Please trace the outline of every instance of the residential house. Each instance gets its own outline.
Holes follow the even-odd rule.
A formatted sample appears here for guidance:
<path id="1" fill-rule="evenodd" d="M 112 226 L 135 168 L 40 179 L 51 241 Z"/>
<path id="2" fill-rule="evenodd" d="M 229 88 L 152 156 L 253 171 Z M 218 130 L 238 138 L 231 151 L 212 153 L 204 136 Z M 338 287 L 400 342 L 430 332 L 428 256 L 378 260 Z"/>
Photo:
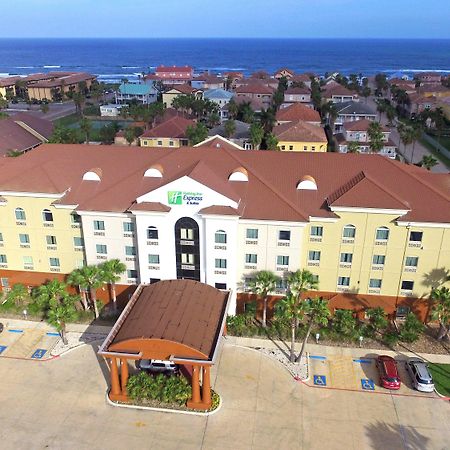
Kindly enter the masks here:
<path id="1" fill-rule="evenodd" d="M 290 86 L 294 83 L 303 83 L 307 88 L 311 89 L 311 83 L 312 85 L 311 77 L 315 75 L 311 74 L 308 74 L 304 73 L 306 74 L 299 74 L 295 75 L 291 78 L 288 81 L 288 86 Z"/>
<path id="2" fill-rule="evenodd" d="M 157 101 L 157 90 L 151 84 L 143 83 L 131 83 L 127 82 L 120 85 L 118 91 L 115 92 L 116 103 L 121 104 L 127 104 L 131 102 L 131 100 L 135 100 L 143 104 L 150 104 Z"/>
<path id="3" fill-rule="evenodd" d="M 252 150 L 253 146 L 251 140 L 250 128 L 250 124 L 236 120 L 234 120 L 235 127 L 235 131 L 232 136 L 227 136 L 224 123 L 216 127 L 211 129 L 208 134 L 211 138 L 218 135 L 225 138 L 245 150 Z"/>
<path id="4" fill-rule="evenodd" d="M 436 85 L 435 86 L 441 85 L 442 80 L 442 76 L 440 73 L 436 72 L 420 72 L 422 73 L 417 73 L 414 78 L 420 82 L 422 84 Z"/>
<path id="5" fill-rule="evenodd" d="M 203 91 L 199 89 L 194 88 L 187 84 L 176 84 L 168 89 L 167 91 L 163 92 L 162 97 L 163 104 L 168 108 L 172 108 L 172 103 L 174 99 L 181 95 L 192 95 L 199 99 L 203 98 Z"/>
<path id="6" fill-rule="evenodd" d="M 158 66 L 155 71 L 155 79 L 160 80 L 163 84 L 168 85 L 183 84 L 188 83 L 192 80 L 193 76 L 193 68 L 189 66 L 183 66 L 179 67 L 175 66 Z"/>
<path id="7" fill-rule="evenodd" d="M 226 86 L 224 86 L 228 88 L 233 90 L 237 87 L 236 84 L 240 80 L 244 78 L 244 74 L 241 72 L 231 71 L 230 71 L 222 73 L 225 80 Z"/>
<path id="8" fill-rule="evenodd" d="M 284 106 L 288 106 L 294 103 L 302 103 L 307 105 L 311 108 L 313 108 L 311 101 L 311 93 L 310 89 L 306 88 L 298 87 L 288 87 L 284 94 Z"/>
<path id="9" fill-rule="evenodd" d="M 323 89 L 322 95 L 322 99 L 326 101 L 330 101 L 334 103 L 341 103 L 351 101 L 357 102 L 359 99 L 357 92 L 352 91 L 338 83 L 334 81 L 330 81 Z"/>
<path id="10" fill-rule="evenodd" d="M 27 89 L 29 98 L 37 100 L 60 101 L 66 96 L 71 93 L 79 92 L 83 83 L 87 91 L 90 90 L 92 83 L 96 80 L 96 76 L 86 73 L 77 73 L 58 72 L 45 75 L 39 74 L 29 76 L 24 79 L 27 81 Z"/>
<path id="11" fill-rule="evenodd" d="M 189 145 L 189 140 L 186 134 L 187 126 L 195 126 L 195 122 L 196 121 L 179 116 L 175 116 L 159 124 L 143 133 L 139 139 L 141 147 L 153 147 L 176 148 Z"/>
<path id="12" fill-rule="evenodd" d="M 274 90 L 275 91 L 278 87 L 279 81 L 276 79 L 272 78 L 262 79 L 257 78 L 253 78 L 249 77 L 251 78 L 244 78 L 240 79 L 235 82 L 235 90 L 242 87 L 246 87 L 251 85 L 264 86 L 268 87 Z"/>
<path id="13" fill-rule="evenodd" d="M 309 123 L 317 126 L 321 126 L 321 118 L 319 112 L 311 108 L 300 103 L 295 103 L 291 105 L 280 109 L 276 112 L 276 120 L 278 125 L 289 122 L 297 121 L 301 121 Z"/>
<path id="14" fill-rule="evenodd" d="M 0 157 L 5 156 L 12 151 L 25 152 L 34 148 L 48 141 L 53 131 L 53 125 L 51 121 L 23 112 L 6 119 L 0 120 Z"/>
<path id="15" fill-rule="evenodd" d="M 278 140 L 278 149 L 282 151 L 303 152 L 327 152 L 327 138 L 323 128 L 315 125 L 298 120 L 298 121 L 289 122 L 278 125 L 273 128 L 273 133 Z"/>
<path id="16" fill-rule="evenodd" d="M 421 113 L 428 110 L 433 110 L 436 108 L 438 101 L 436 97 L 432 96 L 425 96 L 421 94 L 417 93 L 413 93 L 408 96 L 410 101 L 405 106 L 406 110 L 409 114 L 413 116 Z"/>
<path id="17" fill-rule="evenodd" d="M 343 123 L 348 122 L 365 119 L 370 120 L 375 120 L 377 116 L 376 111 L 366 104 L 361 102 L 349 101 L 347 102 L 343 102 L 336 105 L 337 109 L 337 117 L 334 123 L 334 127 L 333 132 L 338 133 L 342 131 Z"/>
<path id="18" fill-rule="evenodd" d="M 358 142 L 360 145 L 358 151 L 360 153 L 371 153 L 370 147 L 369 128 L 370 124 L 374 122 L 372 121 L 365 119 L 351 122 L 347 122 L 343 124 L 342 132 L 336 136 L 338 143 L 338 148 L 340 153 L 348 153 L 348 142 Z M 382 126 L 382 130 L 384 145 L 379 154 L 386 156 L 395 160 L 397 148 L 395 144 L 390 138 L 391 131 L 386 127 Z"/>
<path id="19" fill-rule="evenodd" d="M 221 120 L 226 120 L 228 117 L 228 108 L 223 109 L 230 101 L 233 98 L 234 94 L 230 92 L 223 89 L 211 89 L 204 92 L 204 98 L 209 100 L 218 105 L 220 112 L 219 112 Z"/>
<path id="20" fill-rule="evenodd" d="M 275 72 L 274 77 L 276 79 L 286 78 L 288 80 L 293 79 L 291 78 L 295 75 L 294 71 L 291 70 L 287 68 L 281 68 Z"/>
<path id="21" fill-rule="evenodd" d="M 198 89 L 206 90 L 221 89 L 225 89 L 225 82 L 224 78 L 216 75 L 205 72 L 202 74 L 193 78 L 191 82 L 191 87 Z"/>
<path id="22" fill-rule="evenodd" d="M 265 109 L 271 106 L 274 91 L 275 93 L 274 89 L 264 84 L 260 83 L 252 83 L 250 84 L 241 86 L 236 88 L 235 95 L 236 93 L 236 97 L 244 97 L 248 98 L 261 100 L 262 103 Z"/>
<path id="23" fill-rule="evenodd" d="M 389 85 L 391 88 L 391 96 L 392 94 L 392 86 L 395 86 L 400 89 L 405 91 L 408 95 L 416 92 L 416 85 L 414 81 L 412 80 L 406 80 L 395 78 L 396 79 L 389 80 Z"/>
<path id="24" fill-rule="evenodd" d="M 103 117 L 117 117 L 120 115 L 120 111 L 123 105 L 119 104 L 106 104 L 104 105 L 100 105 L 100 115 Z"/>
<path id="25" fill-rule="evenodd" d="M 13 76 L 11 77 L 0 78 L 0 98 L 8 98 L 16 96 L 16 82 L 22 79 L 18 76 Z"/>

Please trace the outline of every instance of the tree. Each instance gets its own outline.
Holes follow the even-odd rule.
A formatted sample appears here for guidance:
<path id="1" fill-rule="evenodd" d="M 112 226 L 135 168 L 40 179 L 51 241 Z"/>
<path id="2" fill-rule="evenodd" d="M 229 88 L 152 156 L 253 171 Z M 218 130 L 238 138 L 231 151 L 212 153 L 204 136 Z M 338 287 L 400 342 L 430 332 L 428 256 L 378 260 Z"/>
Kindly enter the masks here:
<path id="1" fill-rule="evenodd" d="M 33 296 L 36 301 L 43 309 L 47 310 L 53 304 L 58 304 L 64 296 L 68 295 L 66 290 L 67 286 L 65 283 L 60 281 L 56 279 L 54 279 L 36 288 L 33 292 Z"/>
<path id="2" fill-rule="evenodd" d="M 339 309 L 335 311 L 333 319 L 333 326 L 336 332 L 345 336 L 349 337 L 353 337 L 355 333 L 357 323 L 352 310 L 345 310 Z"/>
<path id="3" fill-rule="evenodd" d="M 228 115 L 230 119 L 236 119 L 239 111 L 239 107 L 236 103 L 232 97 L 227 106 L 228 108 Z"/>
<path id="4" fill-rule="evenodd" d="M 309 320 L 307 332 L 303 341 L 300 353 L 296 361 L 301 361 L 306 345 L 308 339 L 310 335 L 313 325 L 317 325 L 326 326 L 328 323 L 330 312 L 328 306 L 328 301 L 320 297 L 316 297 L 304 302 L 305 306 L 305 314 L 308 316 Z"/>
<path id="5" fill-rule="evenodd" d="M 113 122 L 108 125 L 103 126 L 99 131 L 99 134 L 101 142 L 105 144 L 109 144 L 113 143 L 116 135 L 119 129 L 117 122 Z"/>
<path id="6" fill-rule="evenodd" d="M 134 141 L 135 141 L 136 137 L 136 132 L 135 127 L 131 126 L 128 126 L 124 131 L 124 136 L 129 146 L 131 146 Z"/>
<path id="7" fill-rule="evenodd" d="M 276 120 L 275 117 L 275 113 L 274 109 L 270 108 L 266 109 L 268 110 L 262 110 L 259 114 L 259 118 L 261 125 L 263 128 L 266 134 L 271 132 L 274 126 Z"/>
<path id="8" fill-rule="evenodd" d="M 27 288 L 22 284 L 18 283 L 13 285 L 10 291 L 6 297 L 7 301 L 13 302 L 16 307 L 20 307 L 25 306 L 30 302 L 30 295 Z"/>
<path id="9" fill-rule="evenodd" d="M 367 309 L 366 313 L 369 318 L 369 321 L 374 331 L 378 332 L 387 328 L 388 324 L 388 323 L 384 309 L 380 307 L 375 307 L 377 308 L 373 308 Z"/>
<path id="10" fill-rule="evenodd" d="M 100 267 L 103 273 L 102 277 L 105 282 L 109 285 L 112 298 L 113 309 L 115 310 L 117 309 L 116 294 L 116 282 L 120 280 L 120 275 L 126 271 L 126 265 L 118 259 L 112 259 L 100 265 Z"/>
<path id="11" fill-rule="evenodd" d="M 347 145 L 347 153 L 359 153 L 360 149 L 360 143 L 356 141 L 349 141 Z"/>
<path id="12" fill-rule="evenodd" d="M 76 309 L 74 305 L 76 298 L 72 296 L 66 294 L 65 296 L 61 297 L 59 301 L 55 303 L 51 303 L 47 312 L 47 322 L 55 327 L 59 332 L 63 341 L 64 345 L 68 344 L 66 332 L 66 326 L 67 322 L 73 321 L 76 317 Z"/>
<path id="13" fill-rule="evenodd" d="M 8 157 L 17 157 L 22 155 L 24 153 L 21 151 L 15 150 L 11 150 L 5 155 Z"/>
<path id="14" fill-rule="evenodd" d="M 80 143 L 81 140 L 78 135 L 77 130 L 62 126 L 56 126 L 49 140 L 50 143 Z"/>
<path id="15" fill-rule="evenodd" d="M 78 288 L 80 295 L 82 305 L 85 311 L 89 309 L 88 301 L 86 293 L 86 289 L 81 286 L 83 284 L 84 278 L 82 274 L 81 273 L 80 269 L 75 269 L 68 275 L 66 280 L 69 285 L 73 286 Z"/>
<path id="16" fill-rule="evenodd" d="M 371 94 L 371 89 L 367 86 L 363 87 L 363 88 L 361 92 L 361 94 L 366 100 L 367 103 L 367 99 Z"/>
<path id="17" fill-rule="evenodd" d="M 74 92 L 72 96 L 72 100 L 74 101 L 76 109 L 76 113 L 82 117 L 83 117 L 83 108 L 86 100 L 84 95 L 80 92 Z"/>
<path id="18" fill-rule="evenodd" d="M 209 115 L 207 119 L 208 125 L 208 126 L 212 128 L 220 124 L 220 116 L 219 114 L 214 112 Z"/>
<path id="19" fill-rule="evenodd" d="M 91 121 L 85 118 L 83 118 L 80 122 L 80 130 L 84 133 L 85 137 L 85 143 L 88 143 L 89 141 L 90 136 L 92 132 L 92 125 Z"/>
<path id="20" fill-rule="evenodd" d="M 411 132 L 412 144 L 411 162 L 413 165 L 414 161 L 414 156 L 415 146 L 418 139 L 422 136 L 423 132 L 423 128 L 421 123 L 419 122 L 412 127 L 412 134 Z"/>
<path id="21" fill-rule="evenodd" d="M 330 101 L 321 106 L 321 116 L 323 121 L 327 120 L 332 131 L 333 129 L 334 131 L 334 123 L 338 116 L 338 112 L 336 104 Z"/>
<path id="22" fill-rule="evenodd" d="M 439 163 L 438 162 L 432 155 L 424 155 L 419 163 L 420 166 L 424 167 L 429 171 L 435 166 Z"/>
<path id="23" fill-rule="evenodd" d="M 406 158 L 406 147 L 413 142 L 413 132 L 412 128 L 408 126 L 405 126 L 401 123 L 400 122 L 397 128 L 402 142 L 404 146 L 404 155 Z"/>
<path id="24" fill-rule="evenodd" d="M 278 308 L 278 312 L 281 316 L 283 318 L 289 321 L 291 330 L 290 357 L 290 362 L 295 362 L 295 340 L 296 336 L 297 324 L 303 319 L 304 315 L 304 309 L 297 301 L 296 295 L 290 292 L 277 304 Z"/>
<path id="25" fill-rule="evenodd" d="M 298 306 L 302 300 L 302 295 L 311 290 L 318 290 L 318 282 L 310 271 L 306 269 L 303 269 L 290 273 L 287 279 L 289 291 L 293 293 L 297 301 Z M 298 327 L 298 321 L 295 326 Z"/>
<path id="26" fill-rule="evenodd" d="M 382 132 L 382 128 L 380 124 L 376 122 L 371 122 L 368 129 L 369 145 L 372 152 L 376 153 L 380 152 L 384 145 L 384 136 Z"/>
<path id="27" fill-rule="evenodd" d="M 236 126 L 235 121 L 230 119 L 231 120 L 228 120 L 224 123 L 225 137 L 229 139 L 230 138 L 233 136 L 236 131 Z"/>
<path id="28" fill-rule="evenodd" d="M 417 317 L 414 313 L 411 312 L 407 314 L 405 321 L 402 326 L 399 334 L 400 340 L 405 342 L 412 343 L 418 340 L 420 334 L 424 331 L 425 327 L 421 321 Z"/>
<path id="29" fill-rule="evenodd" d="M 266 148 L 269 150 L 277 150 L 278 148 L 278 140 L 274 134 L 272 133 L 268 133 L 265 138 Z"/>
<path id="30" fill-rule="evenodd" d="M 4 109 L 8 107 L 8 102 L 0 93 L 0 109 Z"/>
<path id="31" fill-rule="evenodd" d="M 276 284 L 279 279 L 279 277 L 270 271 L 263 270 L 256 273 L 256 276 L 252 280 L 250 284 L 250 290 L 260 298 L 263 302 L 263 307 L 262 326 L 265 327 L 267 326 L 266 320 L 267 316 L 267 302 L 269 293 L 274 291 L 276 287 Z"/>
<path id="32" fill-rule="evenodd" d="M 190 141 L 191 145 L 195 145 L 203 141 L 207 138 L 208 134 L 208 130 L 206 126 L 202 123 L 197 123 L 195 126 L 189 125 L 186 130 L 186 135 Z"/>
<path id="33" fill-rule="evenodd" d="M 103 273 L 99 266 L 92 265 L 88 265 L 78 269 L 77 281 L 80 287 L 88 290 L 90 295 L 90 299 L 94 312 L 95 318 L 99 317 L 97 302 L 96 290 L 104 284 Z"/>
<path id="34" fill-rule="evenodd" d="M 379 73 L 375 75 L 375 83 L 378 90 L 386 92 L 388 88 L 388 84 L 386 74 L 382 73 Z"/>
<path id="35" fill-rule="evenodd" d="M 444 287 L 439 288 L 435 288 L 431 291 L 431 295 L 430 297 L 433 302 L 431 318 L 435 320 L 439 321 L 439 329 L 437 337 L 439 341 L 445 338 L 448 339 L 448 334 L 450 330 L 450 289 Z"/>
<path id="36" fill-rule="evenodd" d="M 393 106 L 389 104 L 386 109 L 386 116 L 388 121 L 388 125 L 392 126 L 393 124 L 393 122 L 396 116 L 396 111 L 394 107 Z"/>
<path id="37" fill-rule="evenodd" d="M 249 130 L 250 132 L 251 139 L 252 145 L 254 149 L 259 149 L 261 143 L 264 136 L 264 131 L 260 124 L 256 122 L 255 122 L 253 123 L 252 123 Z"/>
<path id="38" fill-rule="evenodd" d="M 376 103 L 377 103 L 377 111 L 379 114 L 379 122 L 381 122 L 382 114 L 385 113 L 386 113 L 387 107 L 387 105 L 384 99 L 378 99 Z"/>

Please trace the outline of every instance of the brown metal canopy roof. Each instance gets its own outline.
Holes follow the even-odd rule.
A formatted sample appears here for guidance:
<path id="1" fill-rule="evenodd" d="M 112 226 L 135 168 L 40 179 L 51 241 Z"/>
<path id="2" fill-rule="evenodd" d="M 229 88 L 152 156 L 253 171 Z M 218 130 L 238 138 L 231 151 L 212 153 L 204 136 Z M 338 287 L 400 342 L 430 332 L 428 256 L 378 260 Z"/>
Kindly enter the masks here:
<path id="1" fill-rule="evenodd" d="M 134 294 L 103 344 L 100 348 L 99 353 L 105 356 L 115 353 L 123 353 L 144 359 L 193 359 L 213 362 L 215 352 L 222 334 L 228 305 L 229 292 L 221 291 L 206 284 L 191 280 L 166 280 L 150 285 L 141 285 Z"/>

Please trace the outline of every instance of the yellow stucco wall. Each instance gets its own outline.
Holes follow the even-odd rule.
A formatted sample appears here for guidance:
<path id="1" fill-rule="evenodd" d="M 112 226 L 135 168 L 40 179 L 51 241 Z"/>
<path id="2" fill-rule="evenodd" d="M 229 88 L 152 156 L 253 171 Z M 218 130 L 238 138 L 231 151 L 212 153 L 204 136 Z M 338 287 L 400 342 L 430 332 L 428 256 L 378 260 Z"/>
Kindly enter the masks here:
<path id="1" fill-rule="evenodd" d="M 55 272 L 68 273 L 81 264 L 84 259 L 84 252 L 82 247 L 75 251 L 74 237 L 82 237 L 80 225 L 72 223 L 71 210 L 65 209 L 57 209 L 50 204 L 56 199 L 50 198 L 43 198 L 21 197 L 2 195 L 7 200 L 7 204 L 0 206 L 0 230 L 3 240 L 0 244 L 0 254 L 7 255 L 7 267 L 1 267 L 10 270 L 28 270 L 24 265 L 23 256 L 31 256 L 33 260 L 33 272 Z M 25 211 L 26 221 L 16 221 L 15 209 L 20 207 Z M 44 223 L 42 213 L 45 208 L 53 213 L 53 222 Z M 49 258 L 59 258 L 60 264 L 59 271 L 56 267 L 51 270 Z M 20 244 L 19 234 L 29 234 L 30 244 Z M 47 244 L 46 236 L 56 236 L 56 246 L 51 246 Z"/>
<path id="2" fill-rule="evenodd" d="M 438 278 L 444 276 L 445 270 L 450 269 L 450 228 L 413 227 L 409 228 L 395 224 L 398 215 L 338 212 L 340 219 L 334 223 L 318 222 L 309 224 L 305 230 L 303 259 L 302 264 L 313 273 L 319 276 L 319 289 L 326 291 L 340 291 L 337 284 L 339 276 L 350 277 L 349 291 L 364 294 L 376 294 L 393 296 L 406 294 L 400 288 L 402 280 L 415 281 L 411 296 L 416 297 L 429 296 L 431 287 L 439 285 Z M 385 246 L 375 239 L 377 227 L 389 227 L 389 238 Z M 353 244 L 350 239 L 343 238 L 343 227 L 348 224 L 356 226 L 356 234 Z M 405 268 L 404 264 L 406 257 L 418 257 L 418 264 L 415 272 Z M 410 231 L 422 231 L 423 235 L 421 244 L 409 242 Z M 340 263 L 340 253 L 353 253 L 353 260 L 349 267 Z M 322 252 L 319 264 L 308 261 L 309 250 Z M 370 278 L 382 280 L 381 289 L 376 292 L 368 286 Z M 372 265 L 373 255 L 385 255 L 385 263 L 382 267 Z M 311 234 L 311 226 L 323 226 L 323 236 L 321 240 Z"/>
<path id="3" fill-rule="evenodd" d="M 142 138 L 141 136 L 140 141 L 140 146 L 145 147 L 155 147 L 172 148 L 176 148 L 181 147 L 180 139 L 174 138 Z M 172 142 L 172 145 L 169 144 Z"/>
<path id="4" fill-rule="evenodd" d="M 279 141 L 278 148 L 282 151 L 308 152 L 312 152 L 314 146 L 314 152 L 327 152 L 327 142 L 297 142 Z M 284 150 L 283 148 L 284 145 Z"/>
<path id="5" fill-rule="evenodd" d="M 16 94 L 15 85 L 11 85 L 13 86 L 4 87 L 0 87 L 0 95 L 4 98 L 6 98 L 7 94 L 7 92 L 9 89 L 14 97 Z"/>

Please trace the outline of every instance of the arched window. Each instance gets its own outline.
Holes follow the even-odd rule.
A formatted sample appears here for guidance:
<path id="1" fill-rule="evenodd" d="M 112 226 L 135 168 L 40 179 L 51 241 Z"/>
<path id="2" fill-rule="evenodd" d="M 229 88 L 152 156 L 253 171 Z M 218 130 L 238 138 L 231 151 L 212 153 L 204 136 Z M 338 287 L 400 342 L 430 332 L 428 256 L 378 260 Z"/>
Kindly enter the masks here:
<path id="1" fill-rule="evenodd" d="M 343 238 L 345 238 L 354 239 L 356 234 L 356 228 L 355 226 L 351 224 L 348 224 L 344 226 L 343 231 Z"/>
<path id="2" fill-rule="evenodd" d="M 26 219 L 26 215 L 24 209 L 19 207 L 15 209 L 15 214 L 16 220 L 21 221 L 25 221 Z"/>
<path id="3" fill-rule="evenodd" d="M 215 243 L 220 244 L 226 244 L 227 242 L 227 236 L 225 231 L 223 230 L 217 230 L 215 233 Z"/>
<path id="4" fill-rule="evenodd" d="M 44 209 L 42 213 L 42 215 L 44 222 L 53 222 L 53 215 L 51 211 L 47 209 Z"/>
<path id="5" fill-rule="evenodd" d="M 381 241 L 387 241 L 389 237 L 389 229 L 386 227 L 379 227 L 376 231 L 376 240 Z"/>
<path id="6" fill-rule="evenodd" d="M 151 239 L 156 240 L 158 239 L 158 230 L 156 227 L 152 226 L 149 226 L 147 230 L 147 239 Z"/>

